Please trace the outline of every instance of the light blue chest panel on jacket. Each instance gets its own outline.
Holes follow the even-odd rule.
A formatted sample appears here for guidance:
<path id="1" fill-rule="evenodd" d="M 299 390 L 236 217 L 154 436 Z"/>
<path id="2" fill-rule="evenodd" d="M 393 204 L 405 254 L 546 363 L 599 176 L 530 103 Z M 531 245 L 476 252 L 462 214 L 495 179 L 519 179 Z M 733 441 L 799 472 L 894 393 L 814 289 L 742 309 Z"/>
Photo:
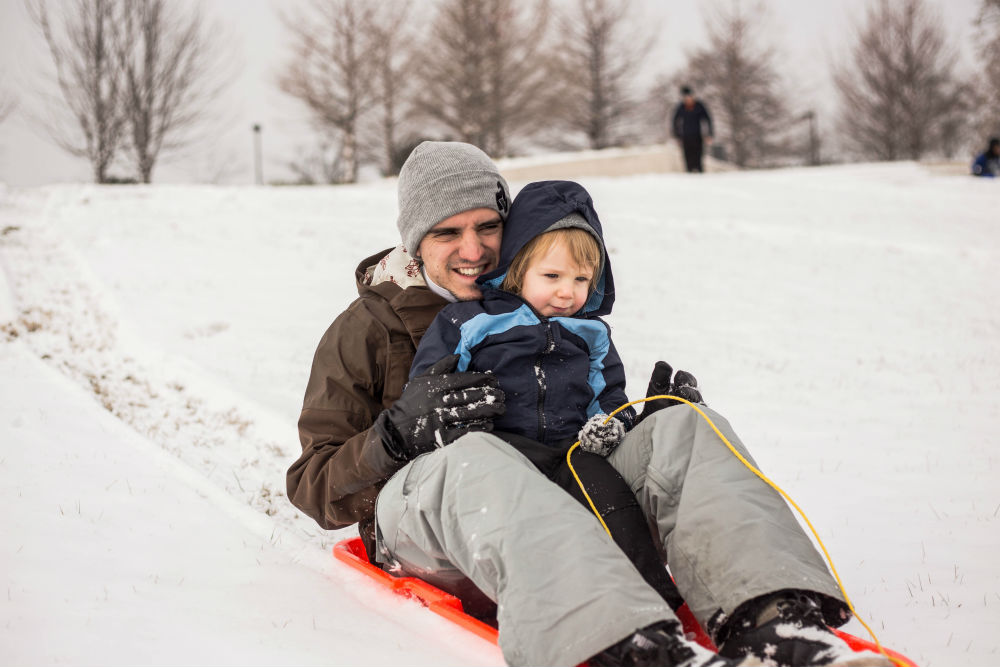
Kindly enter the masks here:
<path id="1" fill-rule="evenodd" d="M 503 334 L 517 327 L 536 327 L 544 324 L 528 305 L 523 305 L 511 312 L 499 314 L 478 313 L 460 326 L 460 340 L 453 353 L 459 355 L 457 371 L 468 370 L 475 348 L 483 343 L 488 336 Z M 557 325 L 583 340 L 589 352 L 589 372 L 587 382 L 592 392 L 592 397 L 587 409 L 587 417 L 592 416 L 602 411 L 598 398 L 605 388 L 604 363 L 610 348 L 610 340 L 606 326 L 599 320 L 557 317 L 546 320 L 549 325 Z M 527 373 L 529 368 L 516 370 Z M 527 337 L 534 333 L 525 331 Z M 498 373 L 502 373 L 502 369 L 496 369 Z"/>

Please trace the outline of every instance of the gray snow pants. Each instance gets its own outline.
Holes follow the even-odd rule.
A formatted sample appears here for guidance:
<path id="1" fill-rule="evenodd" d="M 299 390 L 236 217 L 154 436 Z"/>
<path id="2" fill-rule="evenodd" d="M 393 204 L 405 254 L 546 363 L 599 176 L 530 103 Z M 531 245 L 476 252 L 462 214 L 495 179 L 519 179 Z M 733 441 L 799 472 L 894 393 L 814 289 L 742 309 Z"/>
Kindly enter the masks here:
<path id="1" fill-rule="evenodd" d="M 448 446 L 417 458 L 394 475 L 380 493 L 376 504 L 377 560 L 455 592 L 470 581 L 498 605 L 499 644 L 510 665 L 576 665 L 648 624 L 676 617 L 662 599 L 645 581 L 588 510 L 536 470 L 526 458 L 499 438 L 483 433 L 470 433 Z M 608 459 L 635 491 L 658 545 L 662 546 L 679 590 L 702 626 L 717 613 L 730 614 L 746 600 L 781 589 L 804 589 L 843 599 L 820 556 L 781 497 L 741 463 L 694 410 L 684 405 L 660 410 L 633 429 Z M 753 462 L 726 420 L 710 409 L 703 409 L 735 447 Z"/>

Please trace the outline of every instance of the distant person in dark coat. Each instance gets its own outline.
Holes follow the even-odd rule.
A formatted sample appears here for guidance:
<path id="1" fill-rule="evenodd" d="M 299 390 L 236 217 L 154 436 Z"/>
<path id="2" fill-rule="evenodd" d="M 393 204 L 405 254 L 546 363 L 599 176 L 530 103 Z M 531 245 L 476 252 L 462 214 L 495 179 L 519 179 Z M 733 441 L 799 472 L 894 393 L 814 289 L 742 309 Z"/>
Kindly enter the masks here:
<path id="1" fill-rule="evenodd" d="M 673 116 L 672 127 L 673 136 L 680 140 L 683 146 L 687 172 L 703 172 L 703 151 L 704 143 L 711 144 L 713 136 L 712 121 L 707 109 L 703 103 L 695 98 L 690 87 L 684 86 L 681 90 L 683 99 L 678 105 Z M 707 133 L 703 135 L 703 121 L 707 127 Z"/>
<path id="2" fill-rule="evenodd" d="M 994 178 L 1000 176 L 1000 138 L 991 138 L 987 149 L 974 160 L 972 167 L 972 175 L 977 176 Z"/>

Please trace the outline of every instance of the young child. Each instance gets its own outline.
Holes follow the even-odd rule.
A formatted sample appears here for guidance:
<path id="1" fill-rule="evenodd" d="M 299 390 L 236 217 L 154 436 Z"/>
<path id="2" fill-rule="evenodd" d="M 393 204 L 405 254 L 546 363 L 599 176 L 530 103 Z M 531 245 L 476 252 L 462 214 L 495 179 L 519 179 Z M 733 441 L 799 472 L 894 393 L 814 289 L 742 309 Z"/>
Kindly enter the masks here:
<path id="1" fill-rule="evenodd" d="M 599 316 L 610 313 L 614 298 L 613 280 L 600 223 L 588 192 L 578 184 L 559 180 L 528 184 L 514 200 L 505 224 L 498 268 L 479 278 L 482 300 L 451 303 L 440 312 L 419 343 L 409 377 L 421 375 L 444 357 L 458 355 L 457 370 L 491 371 L 505 394 L 505 413 L 493 422 L 494 433 L 522 452 L 542 472 L 585 505 L 589 505 L 567 464 L 567 451 L 579 439 L 582 451 L 573 451 L 571 463 L 616 541 L 646 579 L 676 609 L 682 603 L 664 567 L 640 507 L 630 488 L 605 459 L 636 421 L 636 411 L 630 407 L 608 420 L 608 414 L 626 403 L 624 367 L 610 338 L 609 327 Z"/>

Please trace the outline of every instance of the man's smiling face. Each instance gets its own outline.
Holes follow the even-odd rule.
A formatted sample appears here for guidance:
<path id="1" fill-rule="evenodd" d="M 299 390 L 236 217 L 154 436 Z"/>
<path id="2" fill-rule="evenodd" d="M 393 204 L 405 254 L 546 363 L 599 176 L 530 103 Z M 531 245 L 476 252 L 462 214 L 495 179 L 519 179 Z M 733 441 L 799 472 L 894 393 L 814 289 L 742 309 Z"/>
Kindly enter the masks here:
<path id="1" fill-rule="evenodd" d="M 460 300 L 477 299 L 482 295 L 475 281 L 478 276 L 497 267 L 502 235 L 502 220 L 496 211 L 484 207 L 463 212 L 446 219 L 434 226 L 422 239 L 418 252 L 428 278 Z"/>

